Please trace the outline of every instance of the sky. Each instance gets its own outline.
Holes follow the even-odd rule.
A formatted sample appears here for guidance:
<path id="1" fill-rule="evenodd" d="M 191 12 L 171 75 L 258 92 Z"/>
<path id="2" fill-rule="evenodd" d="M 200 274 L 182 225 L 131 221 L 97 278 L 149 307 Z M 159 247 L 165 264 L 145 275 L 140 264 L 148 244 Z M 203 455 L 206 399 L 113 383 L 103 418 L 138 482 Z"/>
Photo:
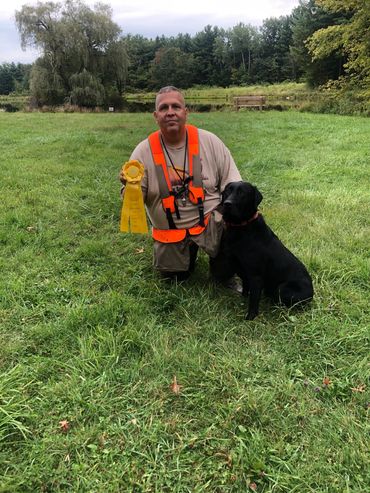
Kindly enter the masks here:
<path id="1" fill-rule="evenodd" d="M 102 0 L 102 2 L 110 5 L 113 10 L 113 21 L 117 23 L 122 30 L 122 34 L 139 34 L 148 38 L 154 38 L 161 35 L 170 36 L 175 36 L 180 33 L 193 35 L 202 30 L 207 25 L 229 28 L 240 22 L 260 26 L 264 19 L 285 15 L 289 15 L 294 7 L 298 6 L 300 0 L 188 0 L 180 3 L 167 0 Z M 22 5 L 37 5 L 35 0 L 10 0 L 0 3 L 0 63 L 9 62 L 31 63 L 40 55 L 37 51 L 28 47 L 25 52 L 21 48 L 20 37 L 15 24 L 15 11 L 21 9 Z M 93 7 L 97 0 L 85 0 L 84 3 Z"/>

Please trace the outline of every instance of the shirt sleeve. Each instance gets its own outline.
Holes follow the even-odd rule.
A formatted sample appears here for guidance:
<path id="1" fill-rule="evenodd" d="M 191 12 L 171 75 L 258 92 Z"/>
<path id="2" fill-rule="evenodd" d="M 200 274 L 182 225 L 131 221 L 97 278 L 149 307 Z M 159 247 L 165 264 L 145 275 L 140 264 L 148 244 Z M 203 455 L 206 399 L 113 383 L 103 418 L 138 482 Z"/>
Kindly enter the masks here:
<path id="1" fill-rule="evenodd" d="M 242 179 L 240 173 L 230 152 L 228 148 L 222 143 L 223 149 L 222 162 L 219 163 L 220 168 L 220 192 L 223 192 L 227 184 L 234 181 L 241 181 Z"/>
<path id="2" fill-rule="evenodd" d="M 220 138 L 213 134 L 209 133 L 209 135 L 213 142 L 212 148 L 214 155 L 213 157 L 217 167 L 218 173 L 218 186 L 220 193 L 222 193 L 227 184 L 234 181 L 241 181 L 242 178 L 233 158 L 230 151 L 222 141 Z"/>

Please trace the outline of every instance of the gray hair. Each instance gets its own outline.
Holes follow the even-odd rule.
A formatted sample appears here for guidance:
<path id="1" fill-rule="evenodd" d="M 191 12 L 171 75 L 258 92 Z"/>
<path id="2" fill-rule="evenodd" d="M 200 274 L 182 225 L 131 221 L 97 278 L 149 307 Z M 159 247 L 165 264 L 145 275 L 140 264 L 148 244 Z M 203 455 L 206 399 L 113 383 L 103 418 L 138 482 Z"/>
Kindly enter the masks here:
<path id="1" fill-rule="evenodd" d="M 165 86 L 160 89 L 156 94 L 155 107 L 157 110 L 157 105 L 158 97 L 159 95 L 171 92 L 176 92 L 180 94 L 184 100 L 184 104 L 185 104 L 185 100 L 183 94 L 179 89 L 174 86 L 168 85 L 170 86 Z"/>

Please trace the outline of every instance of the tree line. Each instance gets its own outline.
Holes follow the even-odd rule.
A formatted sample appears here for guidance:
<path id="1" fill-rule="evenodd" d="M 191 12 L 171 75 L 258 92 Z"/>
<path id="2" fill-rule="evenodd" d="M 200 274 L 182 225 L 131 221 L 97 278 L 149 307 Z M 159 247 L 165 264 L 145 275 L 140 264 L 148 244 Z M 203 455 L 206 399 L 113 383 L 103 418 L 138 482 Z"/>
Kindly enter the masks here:
<path id="1" fill-rule="evenodd" d="M 366 0 L 301 0 L 288 16 L 265 19 L 260 28 L 240 22 L 229 30 L 209 25 L 193 36 L 181 33 L 174 37 L 161 36 L 151 39 L 138 35 L 122 35 L 121 29 L 112 19 L 112 10 L 109 5 L 98 3 L 92 9 L 79 0 L 65 0 L 64 4 L 51 2 L 39 3 L 35 6 L 25 5 L 16 13 L 16 22 L 21 38 L 22 47 L 34 46 L 42 53 L 32 66 L 9 64 L 0 65 L 0 92 L 5 94 L 28 85 L 31 97 L 36 105 L 69 103 L 90 107 L 107 104 L 118 106 L 125 92 L 155 90 L 169 83 L 183 89 L 198 85 L 219 86 L 223 87 L 263 83 L 306 80 L 310 86 L 318 86 L 331 81 L 369 85 L 370 75 L 370 58 L 368 38 L 370 27 L 370 2 Z"/>

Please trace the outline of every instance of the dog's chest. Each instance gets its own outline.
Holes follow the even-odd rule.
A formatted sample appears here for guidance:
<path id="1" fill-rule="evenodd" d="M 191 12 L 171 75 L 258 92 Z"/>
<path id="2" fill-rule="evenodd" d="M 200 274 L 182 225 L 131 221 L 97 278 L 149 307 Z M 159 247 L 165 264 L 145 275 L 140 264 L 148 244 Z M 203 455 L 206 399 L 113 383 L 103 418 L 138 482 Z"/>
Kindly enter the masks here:
<path id="1" fill-rule="evenodd" d="M 255 231 L 231 230 L 228 234 L 226 238 L 226 245 L 228 253 L 235 258 L 242 259 L 248 254 L 252 254 L 256 251 L 262 252 L 263 244 L 260 237 Z"/>

